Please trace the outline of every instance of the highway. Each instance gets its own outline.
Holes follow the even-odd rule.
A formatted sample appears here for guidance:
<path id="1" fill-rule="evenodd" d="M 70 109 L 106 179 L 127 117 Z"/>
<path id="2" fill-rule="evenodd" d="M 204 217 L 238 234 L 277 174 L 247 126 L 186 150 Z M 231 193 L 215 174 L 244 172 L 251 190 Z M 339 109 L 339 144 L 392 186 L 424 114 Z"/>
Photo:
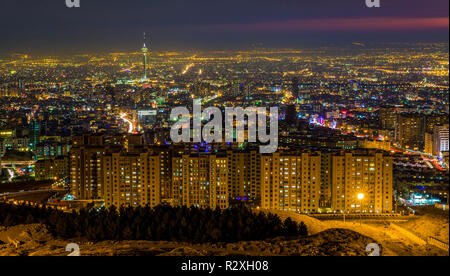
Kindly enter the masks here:
<path id="1" fill-rule="evenodd" d="M 37 190 L 23 191 L 10 193 L 6 193 L 0 194 L 0 197 L 7 197 L 5 198 L 20 196 L 37 193 L 48 192 L 56 192 L 67 191 L 64 189 L 43 189 L 41 190 Z"/>
<path id="2" fill-rule="evenodd" d="M 129 133 L 131 134 L 135 132 L 134 129 L 135 131 L 135 127 L 133 123 L 134 122 L 132 122 L 128 119 L 125 117 L 129 114 L 123 113 L 122 113 L 120 117 L 122 120 L 129 124 L 128 134 Z"/>

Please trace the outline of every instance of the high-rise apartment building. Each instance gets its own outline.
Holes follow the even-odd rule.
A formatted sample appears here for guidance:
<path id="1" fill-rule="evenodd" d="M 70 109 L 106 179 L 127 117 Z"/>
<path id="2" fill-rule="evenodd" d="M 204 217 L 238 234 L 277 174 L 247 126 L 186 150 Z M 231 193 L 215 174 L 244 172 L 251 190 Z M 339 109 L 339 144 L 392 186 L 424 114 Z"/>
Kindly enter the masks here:
<path id="1" fill-rule="evenodd" d="M 261 199 L 259 185 L 260 187 L 260 162 L 261 154 L 257 151 L 250 151 L 246 152 L 240 151 L 228 151 L 227 154 L 229 170 L 228 175 L 228 182 L 229 192 L 231 200 L 244 201 L 248 203 L 252 203 L 259 204 Z"/>
<path id="2" fill-rule="evenodd" d="M 320 210 L 327 211 L 331 211 L 332 205 L 332 163 L 333 161 L 332 156 L 333 156 L 331 152 L 321 152 L 321 174 L 320 178 L 321 182 L 320 181 L 319 198 L 319 206 Z"/>
<path id="3" fill-rule="evenodd" d="M 298 78 L 293 78 L 292 81 L 292 94 L 294 98 L 299 99 L 300 95 L 299 88 L 299 82 Z"/>
<path id="4" fill-rule="evenodd" d="M 332 194 L 333 198 L 332 203 L 332 209 L 337 212 L 354 213 L 364 212 L 365 213 L 388 213 L 392 212 L 393 190 L 393 161 L 392 157 L 388 157 L 379 152 L 345 152 L 333 156 L 332 175 Z"/>
<path id="5" fill-rule="evenodd" d="M 134 154 L 119 152 L 108 154 L 102 157 L 102 175 L 104 186 L 104 197 L 106 206 L 146 206 L 155 207 L 161 203 L 160 194 L 160 185 L 161 167 L 159 155 L 153 155 L 148 153 Z"/>
<path id="6" fill-rule="evenodd" d="M 319 211 L 319 195 L 321 171 L 321 158 L 320 154 L 312 154 L 308 153 L 296 154 L 276 153 L 269 155 L 263 155 L 261 158 L 261 192 L 262 198 L 261 203 L 261 207 L 265 209 L 280 210 L 308 213 L 314 213 Z"/>
<path id="7" fill-rule="evenodd" d="M 84 146 L 73 147 L 69 153 L 70 175 L 70 185 L 72 194 L 79 200 L 96 199 L 102 199 L 103 196 L 102 161 L 102 157 L 106 152 L 106 147 Z"/>
<path id="8" fill-rule="evenodd" d="M 440 126 L 435 126 L 432 138 L 433 138 L 433 152 L 432 150 L 433 155 L 438 156 L 442 156 L 443 151 L 444 152 L 448 152 L 449 150 L 449 124 L 444 125 Z"/>
<path id="9" fill-rule="evenodd" d="M 201 208 L 212 208 L 214 209 L 218 207 L 223 209 L 228 208 L 229 204 L 228 181 L 228 161 L 226 156 L 210 155 L 185 155 L 177 157 L 173 157 L 172 161 L 173 177 L 173 204 L 177 206 L 193 206 Z"/>
<path id="10" fill-rule="evenodd" d="M 426 133 L 434 133 L 435 127 L 443 125 L 448 124 L 448 115 L 436 114 L 408 113 L 402 113 L 398 115 L 396 127 L 395 140 L 399 143 L 401 147 L 405 149 L 420 150 L 420 151 L 425 150 L 425 146 L 429 151 L 429 145 L 430 144 L 426 145 Z"/>
<path id="11" fill-rule="evenodd" d="M 172 158 L 174 154 L 174 151 L 165 146 L 160 147 L 154 147 L 146 148 L 149 154 L 154 155 L 159 157 L 160 174 L 159 179 L 160 193 L 161 201 L 167 203 L 171 203 L 173 198 L 172 195 L 173 190 L 172 185 Z"/>
<path id="12" fill-rule="evenodd" d="M 434 151 L 434 143 L 433 139 L 434 135 L 435 134 L 431 133 L 426 132 L 424 138 L 424 152 L 430 155 L 433 155 Z"/>
<path id="13" fill-rule="evenodd" d="M 399 114 L 397 121 L 395 138 L 402 148 L 415 150 L 419 150 L 423 149 L 424 145 L 423 120 L 423 115 L 415 113 L 412 114 L 406 113 L 404 114 Z"/>
<path id="14" fill-rule="evenodd" d="M 397 123 L 397 111 L 398 109 L 394 107 L 381 107 L 379 111 L 379 116 L 380 122 L 382 129 L 387 130 L 395 130 Z"/>
<path id="15" fill-rule="evenodd" d="M 344 212 L 349 213 L 392 213 L 393 167 L 393 158 L 380 151 L 372 150 L 318 151 L 303 149 L 294 150 L 289 152 L 281 150 L 273 154 L 261 154 L 255 150 L 219 150 L 191 153 L 190 148 L 159 146 L 148 147 L 140 146 L 133 147 L 133 152 L 126 151 L 123 141 L 113 146 L 105 146 L 102 139 L 85 137 L 85 139 L 74 138 L 74 144 L 70 153 L 70 180 L 72 193 L 77 199 L 86 200 L 104 199 L 106 206 L 155 206 L 165 202 L 174 206 L 194 206 L 200 208 L 228 208 L 234 204 L 243 203 L 251 207 L 260 207 L 266 209 L 292 211 L 302 213 Z M 94 145 L 84 145 L 88 139 Z"/>
<path id="16" fill-rule="evenodd" d="M 436 126 L 440 126 L 444 125 L 449 124 L 449 119 L 448 114 L 431 114 L 424 117 L 424 132 L 426 132 L 433 133 Z"/>
<path id="17" fill-rule="evenodd" d="M 75 136 L 72 140 L 72 147 L 69 153 L 70 181 L 70 186 L 72 194 L 79 200 L 103 199 L 103 194 L 102 163 L 102 157 L 109 151 L 109 147 L 104 146 L 104 137 L 99 135 L 85 135 L 81 136 Z"/>

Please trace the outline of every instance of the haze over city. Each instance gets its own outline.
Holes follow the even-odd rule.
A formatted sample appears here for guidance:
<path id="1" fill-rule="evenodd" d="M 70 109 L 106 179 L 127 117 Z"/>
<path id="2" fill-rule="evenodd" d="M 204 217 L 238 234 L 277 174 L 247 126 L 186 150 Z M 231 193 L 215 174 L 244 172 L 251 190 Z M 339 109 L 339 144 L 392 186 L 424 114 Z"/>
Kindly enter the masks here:
<path id="1" fill-rule="evenodd" d="M 271 0 L 222 1 L 194 0 L 142 1 L 138 0 L 82 1 L 81 8 L 67 8 L 62 0 L 23 1 L 0 0 L 0 7 L 0 51 L 10 53 L 19 52 L 47 54 L 64 53 L 80 53 L 124 51 L 133 51 L 138 47 L 137 40 L 142 32 L 149 33 L 152 50 L 203 50 L 250 49 L 254 47 L 298 48 L 319 46 L 344 45 L 355 41 L 374 42 L 448 42 L 448 15 L 449 3 L 445 0 L 436 0 L 426 1 L 416 0 L 382 1 L 382 8 L 367 8 L 364 0 L 333 1 L 329 0 L 308 1 L 288 0 L 275 1 Z"/>

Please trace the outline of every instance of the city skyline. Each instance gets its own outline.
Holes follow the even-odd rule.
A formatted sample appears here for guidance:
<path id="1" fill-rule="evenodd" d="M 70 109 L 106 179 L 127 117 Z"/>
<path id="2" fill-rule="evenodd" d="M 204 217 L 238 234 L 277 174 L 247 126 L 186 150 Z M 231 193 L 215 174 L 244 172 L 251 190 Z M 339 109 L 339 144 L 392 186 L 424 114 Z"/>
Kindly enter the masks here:
<path id="1" fill-rule="evenodd" d="M 449 232 L 449 21 L 447 0 L 380 0 L 381 7 L 370 7 L 367 0 L 232 0 L 226 1 L 188 0 L 80 0 L 81 7 L 72 7 L 64 0 L 0 0 L 0 195 L 0 256 L 129 256 L 207 256 L 212 263 L 172 262 L 167 270 L 188 271 L 233 271 L 231 257 L 246 256 L 247 261 L 238 263 L 243 270 L 276 271 L 272 256 L 448 256 Z M 299 266 L 296 261 L 283 259 L 289 268 Z M 215 261 L 214 256 L 225 256 L 226 266 Z"/>

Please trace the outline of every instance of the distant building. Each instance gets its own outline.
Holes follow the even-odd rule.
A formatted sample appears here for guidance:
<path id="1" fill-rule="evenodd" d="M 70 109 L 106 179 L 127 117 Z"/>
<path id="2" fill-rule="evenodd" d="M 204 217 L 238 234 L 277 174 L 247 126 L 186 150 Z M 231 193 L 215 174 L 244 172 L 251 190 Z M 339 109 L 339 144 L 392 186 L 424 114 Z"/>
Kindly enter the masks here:
<path id="1" fill-rule="evenodd" d="M 390 132 L 389 138 L 392 139 L 395 137 L 394 132 L 397 126 L 398 120 L 397 108 L 393 107 L 391 108 L 380 108 L 379 113 L 379 117 L 381 128 L 384 130 L 386 130 Z"/>
<path id="2" fill-rule="evenodd" d="M 35 150 L 37 145 L 40 141 L 41 129 L 41 125 L 39 122 L 35 121 L 34 121 L 30 123 L 30 146 L 31 150 Z"/>
<path id="3" fill-rule="evenodd" d="M 9 150 L 25 152 L 30 150 L 30 141 L 28 137 L 18 137 L 18 136 L 15 129 L 4 129 L 0 130 L 0 156 L 3 155 Z"/>
<path id="4" fill-rule="evenodd" d="M 232 95 L 235 99 L 236 98 L 240 96 L 240 86 L 239 82 L 233 82 L 232 85 Z"/>
<path id="5" fill-rule="evenodd" d="M 138 123 L 139 129 L 150 129 L 154 127 L 157 121 L 157 110 L 153 109 L 150 109 L 146 110 L 139 110 L 138 113 Z"/>
<path id="6" fill-rule="evenodd" d="M 212 91 L 213 89 L 210 84 L 199 81 L 195 83 L 194 83 L 191 88 L 191 95 L 192 95 L 196 98 L 203 98 L 208 97 L 212 95 Z"/>
<path id="7" fill-rule="evenodd" d="M 70 149 L 70 145 L 52 140 L 44 140 L 46 141 L 39 142 L 35 147 L 34 153 L 36 154 L 37 160 L 43 160 L 55 158 L 55 157 L 68 155 L 68 153 Z"/>
<path id="8" fill-rule="evenodd" d="M 435 126 L 432 138 L 433 136 L 433 152 L 432 152 L 434 156 L 442 156 L 443 151 L 444 152 L 448 152 L 449 150 L 449 124 L 448 124 L 441 126 Z"/>
<path id="9" fill-rule="evenodd" d="M 409 114 L 404 114 L 399 114 L 397 120 L 398 122 L 396 126 L 396 133 L 395 137 L 396 141 L 400 144 L 401 148 L 416 150 L 420 150 L 424 148 L 424 144 L 423 121 L 423 115 L 415 113 Z"/>
<path id="10" fill-rule="evenodd" d="M 433 133 L 434 131 L 435 126 L 440 126 L 444 125 L 449 124 L 449 119 L 448 114 L 432 114 L 424 117 L 424 130 L 422 131 L 426 132 Z"/>
<path id="11" fill-rule="evenodd" d="M 395 140 L 399 143 L 401 147 L 405 149 L 420 150 L 420 151 L 425 150 L 426 144 L 426 133 L 434 134 L 434 127 L 443 125 L 448 124 L 448 115 L 442 114 L 432 114 L 428 115 L 419 113 L 402 113 L 398 114 L 396 127 Z M 428 149 L 429 151 L 429 145 L 427 145 Z"/>
<path id="12" fill-rule="evenodd" d="M 448 168 L 450 167 L 449 158 L 450 154 L 449 156 L 449 151 L 446 151 L 441 153 L 442 155 L 443 160 L 446 165 L 447 169 Z"/>
<path id="13" fill-rule="evenodd" d="M 434 137 L 433 133 L 429 133 L 427 132 L 425 133 L 424 144 L 424 152 L 430 155 L 433 155 L 433 146 L 434 148 L 433 135 Z"/>
<path id="14" fill-rule="evenodd" d="M 292 94 L 294 98 L 299 99 L 300 97 L 299 81 L 298 78 L 293 78 L 292 83 Z"/>
<path id="15" fill-rule="evenodd" d="M 53 159 L 40 160 L 35 163 L 35 178 L 37 181 L 46 180 L 62 180 L 68 178 L 69 174 L 69 158 L 65 156 L 61 156 Z"/>

